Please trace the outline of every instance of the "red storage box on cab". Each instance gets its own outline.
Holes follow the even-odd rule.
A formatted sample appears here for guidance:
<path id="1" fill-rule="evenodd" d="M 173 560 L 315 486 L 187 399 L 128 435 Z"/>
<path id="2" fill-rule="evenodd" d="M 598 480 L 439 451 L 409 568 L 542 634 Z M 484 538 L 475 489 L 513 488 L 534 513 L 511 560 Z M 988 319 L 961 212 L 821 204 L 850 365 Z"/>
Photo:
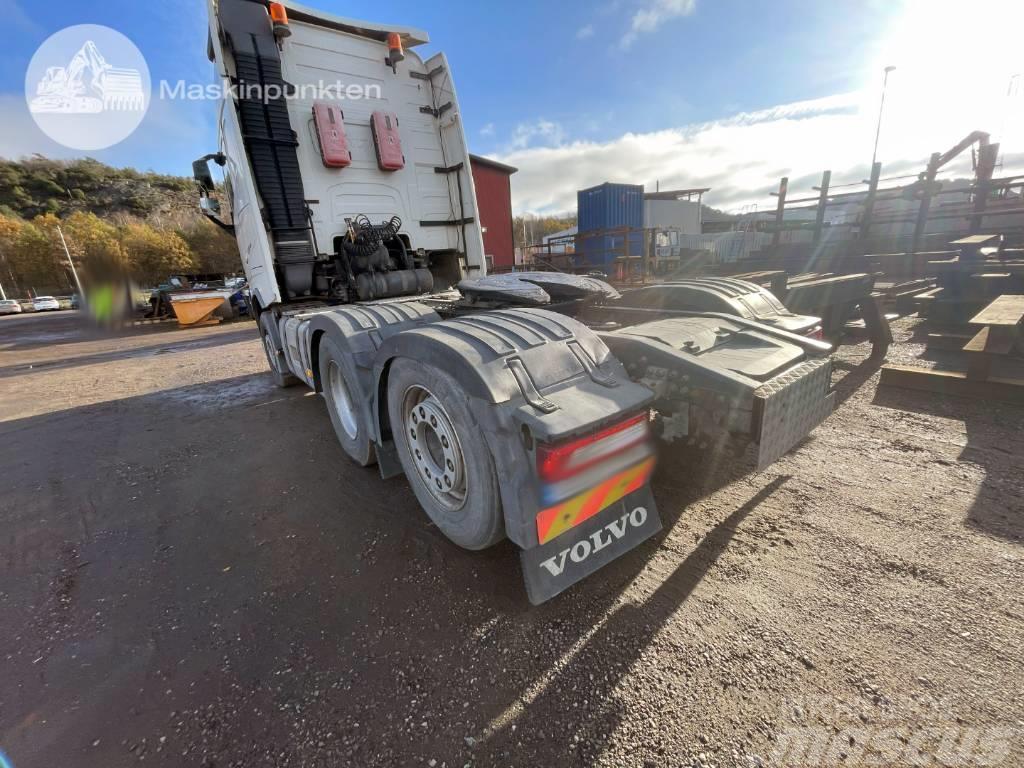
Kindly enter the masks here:
<path id="1" fill-rule="evenodd" d="M 394 171 L 404 168 L 405 161 L 398 129 L 398 120 L 396 114 L 382 111 L 374 111 L 371 116 L 371 127 L 379 166 L 381 170 Z"/>
<path id="2" fill-rule="evenodd" d="M 318 138 L 324 165 L 328 167 L 341 168 L 350 165 L 352 158 L 351 152 L 348 148 L 343 119 L 343 113 L 338 107 L 322 102 L 316 102 L 313 106 L 314 123 Z"/>

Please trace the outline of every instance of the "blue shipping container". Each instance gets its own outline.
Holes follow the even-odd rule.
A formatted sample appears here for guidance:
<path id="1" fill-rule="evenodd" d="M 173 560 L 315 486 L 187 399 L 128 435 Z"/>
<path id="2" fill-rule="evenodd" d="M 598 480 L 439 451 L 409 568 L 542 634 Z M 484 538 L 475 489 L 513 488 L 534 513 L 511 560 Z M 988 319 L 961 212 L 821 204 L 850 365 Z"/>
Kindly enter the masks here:
<path id="1" fill-rule="evenodd" d="M 578 211 L 578 231 L 582 233 L 587 231 L 628 227 L 639 229 L 643 227 L 643 207 L 644 189 L 642 185 L 619 184 L 607 182 L 594 187 L 577 191 Z"/>
<path id="2" fill-rule="evenodd" d="M 643 234 L 643 213 L 644 189 L 642 185 L 606 183 L 577 192 L 578 214 L 577 262 L 581 262 L 578 266 L 592 266 L 603 269 L 609 267 L 615 259 L 626 255 L 625 235 L 605 235 L 586 237 L 586 233 L 601 230 L 611 230 L 629 227 L 638 230 L 629 236 L 629 256 L 640 256 L 644 253 Z"/>
<path id="3" fill-rule="evenodd" d="M 610 266 L 616 259 L 627 255 L 625 245 L 626 236 L 622 234 L 618 235 L 596 235 L 588 236 L 584 233 L 576 237 L 576 256 L 575 261 L 577 267 L 591 266 L 597 269 L 604 269 Z M 644 252 L 643 233 L 640 229 L 629 234 L 629 256 L 636 257 L 642 256 Z"/>

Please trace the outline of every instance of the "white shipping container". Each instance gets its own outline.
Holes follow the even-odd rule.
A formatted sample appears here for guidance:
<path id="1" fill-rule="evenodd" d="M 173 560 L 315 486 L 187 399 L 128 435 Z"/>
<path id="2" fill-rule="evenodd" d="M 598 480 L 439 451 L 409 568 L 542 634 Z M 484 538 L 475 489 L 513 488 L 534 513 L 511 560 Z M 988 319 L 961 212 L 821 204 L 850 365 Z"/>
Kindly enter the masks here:
<path id="1" fill-rule="evenodd" d="M 644 199 L 644 227 L 648 229 L 673 229 L 686 234 L 701 234 L 700 205 L 697 201 Z"/>

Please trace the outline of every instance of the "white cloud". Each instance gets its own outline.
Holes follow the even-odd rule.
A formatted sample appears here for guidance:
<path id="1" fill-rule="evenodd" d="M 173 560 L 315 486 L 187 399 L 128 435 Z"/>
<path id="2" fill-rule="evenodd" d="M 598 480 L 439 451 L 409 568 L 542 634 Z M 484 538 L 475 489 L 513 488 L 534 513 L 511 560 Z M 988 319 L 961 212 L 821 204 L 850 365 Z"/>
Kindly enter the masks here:
<path id="1" fill-rule="evenodd" d="M 832 170 L 832 185 L 857 184 L 868 175 L 877 119 L 883 66 L 896 65 L 889 79 L 878 156 L 887 177 L 922 171 L 931 153 L 945 151 L 973 130 L 989 131 L 1001 145 L 1001 177 L 1024 172 L 1024 88 L 1013 89 L 1014 76 L 1022 72 L 1018 34 L 1024 23 L 1024 4 L 1017 0 L 978 0 L 979 13 L 965 15 L 956 1 L 907 0 L 866 53 L 860 91 L 782 104 L 766 109 L 724 115 L 717 120 L 644 133 L 627 132 L 606 141 L 583 140 L 586 122 L 577 136 L 526 128 L 499 159 L 521 169 L 512 179 L 514 208 L 518 211 L 553 212 L 574 210 L 577 190 L 606 181 L 677 187 L 712 187 L 706 202 L 729 211 L 750 204 L 769 209 L 781 176 L 789 176 L 791 195 L 808 196 L 824 170 Z M 635 38 L 673 17 L 693 10 L 693 2 L 644 0 L 644 8 L 635 14 L 629 32 Z M 956 29 L 961 47 L 953 57 L 933 45 L 950 29 Z M 969 151 L 944 169 L 943 177 L 972 175 Z"/>
<path id="2" fill-rule="evenodd" d="M 654 0 L 646 6 L 635 12 L 631 20 L 630 28 L 620 40 L 620 47 L 627 50 L 636 40 L 640 34 L 654 32 L 665 22 L 680 17 L 690 15 L 696 9 L 696 0 Z"/>
<path id="3" fill-rule="evenodd" d="M 495 126 L 493 122 L 489 122 L 481 128 L 479 132 L 481 136 L 489 137 L 494 136 L 495 132 Z"/>
<path id="4" fill-rule="evenodd" d="M 769 193 L 777 188 L 781 176 L 789 175 L 791 194 L 807 195 L 825 169 L 832 170 L 832 184 L 857 183 L 868 176 L 877 106 L 873 99 L 857 94 L 845 94 L 735 115 L 721 120 L 647 133 L 628 133 L 608 141 L 549 141 L 546 146 L 517 146 L 498 159 L 520 168 L 513 178 L 513 201 L 516 212 L 557 212 L 574 210 L 577 190 L 607 181 L 644 184 L 652 190 L 657 180 L 662 188 L 712 187 L 705 202 L 730 211 L 745 205 L 772 206 Z M 939 107 L 942 118 L 924 113 L 898 130 L 894 122 L 884 134 L 884 175 L 911 173 L 922 170 L 931 152 L 946 149 L 975 127 L 975 116 Z M 1004 175 L 1024 164 L 1024 140 L 1004 144 Z M 947 174 L 970 175 L 969 152 L 947 169 Z"/>
<path id="5" fill-rule="evenodd" d="M 586 25 L 578 29 L 576 33 L 576 38 L 582 40 L 593 36 L 595 32 L 593 24 L 586 24 Z"/>
<path id="6" fill-rule="evenodd" d="M 509 151 L 525 150 L 533 146 L 549 147 L 562 145 L 565 138 L 565 132 L 561 124 L 542 118 L 540 118 L 531 123 L 521 123 L 516 126 L 509 144 Z"/>
<path id="7" fill-rule="evenodd" d="M 790 103 L 752 112 L 743 112 L 707 125 L 750 125 L 774 120 L 799 118 L 837 112 L 855 112 L 859 104 L 859 93 L 848 93 Z"/>

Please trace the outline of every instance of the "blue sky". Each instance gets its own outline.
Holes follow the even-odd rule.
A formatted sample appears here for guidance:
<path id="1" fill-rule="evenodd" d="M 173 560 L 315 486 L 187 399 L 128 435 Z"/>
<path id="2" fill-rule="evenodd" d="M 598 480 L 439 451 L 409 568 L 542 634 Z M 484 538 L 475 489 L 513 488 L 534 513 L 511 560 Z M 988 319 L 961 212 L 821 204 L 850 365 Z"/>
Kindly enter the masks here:
<path id="1" fill-rule="evenodd" d="M 1021 109 L 1009 77 L 1024 70 L 1024 55 L 1007 30 L 1021 30 L 1021 4 L 1012 0 L 977 0 L 968 18 L 959 2 L 875 1 L 607 0 L 603 2 L 388 2 L 307 0 L 307 4 L 342 15 L 423 28 L 433 39 L 423 52 L 446 51 L 453 69 L 471 150 L 505 159 L 522 169 L 513 180 L 514 205 L 520 210 L 551 211 L 570 208 L 576 188 L 607 179 L 666 186 L 713 186 L 711 200 L 728 209 L 762 197 L 784 172 L 802 180 L 831 167 L 834 181 L 863 174 L 870 159 L 882 66 L 895 61 L 880 158 L 903 171 L 975 128 L 998 132 L 1001 125 L 1015 126 Z M 71 155 L 38 133 L 22 99 L 25 69 L 38 44 L 58 29 L 77 23 L 107 24 L 131 38 L 146 57 L 153 80 L 209 82 L 213 72 L 205 57 L 205 4 L 199 0 L 170 2 L 0 0 L 8 32 L 0 58 L 0 155 Z M 212 102 L 155 102 L 138 133 L 118 146 L 92 154 L 105 162 L 186 175 L 192 159 L 214 147 Z M 1009 141 L 1006 150 L 1024 153 L 1024 147 Z M 949 103 L 935 105 L 937 93 Z"/>

